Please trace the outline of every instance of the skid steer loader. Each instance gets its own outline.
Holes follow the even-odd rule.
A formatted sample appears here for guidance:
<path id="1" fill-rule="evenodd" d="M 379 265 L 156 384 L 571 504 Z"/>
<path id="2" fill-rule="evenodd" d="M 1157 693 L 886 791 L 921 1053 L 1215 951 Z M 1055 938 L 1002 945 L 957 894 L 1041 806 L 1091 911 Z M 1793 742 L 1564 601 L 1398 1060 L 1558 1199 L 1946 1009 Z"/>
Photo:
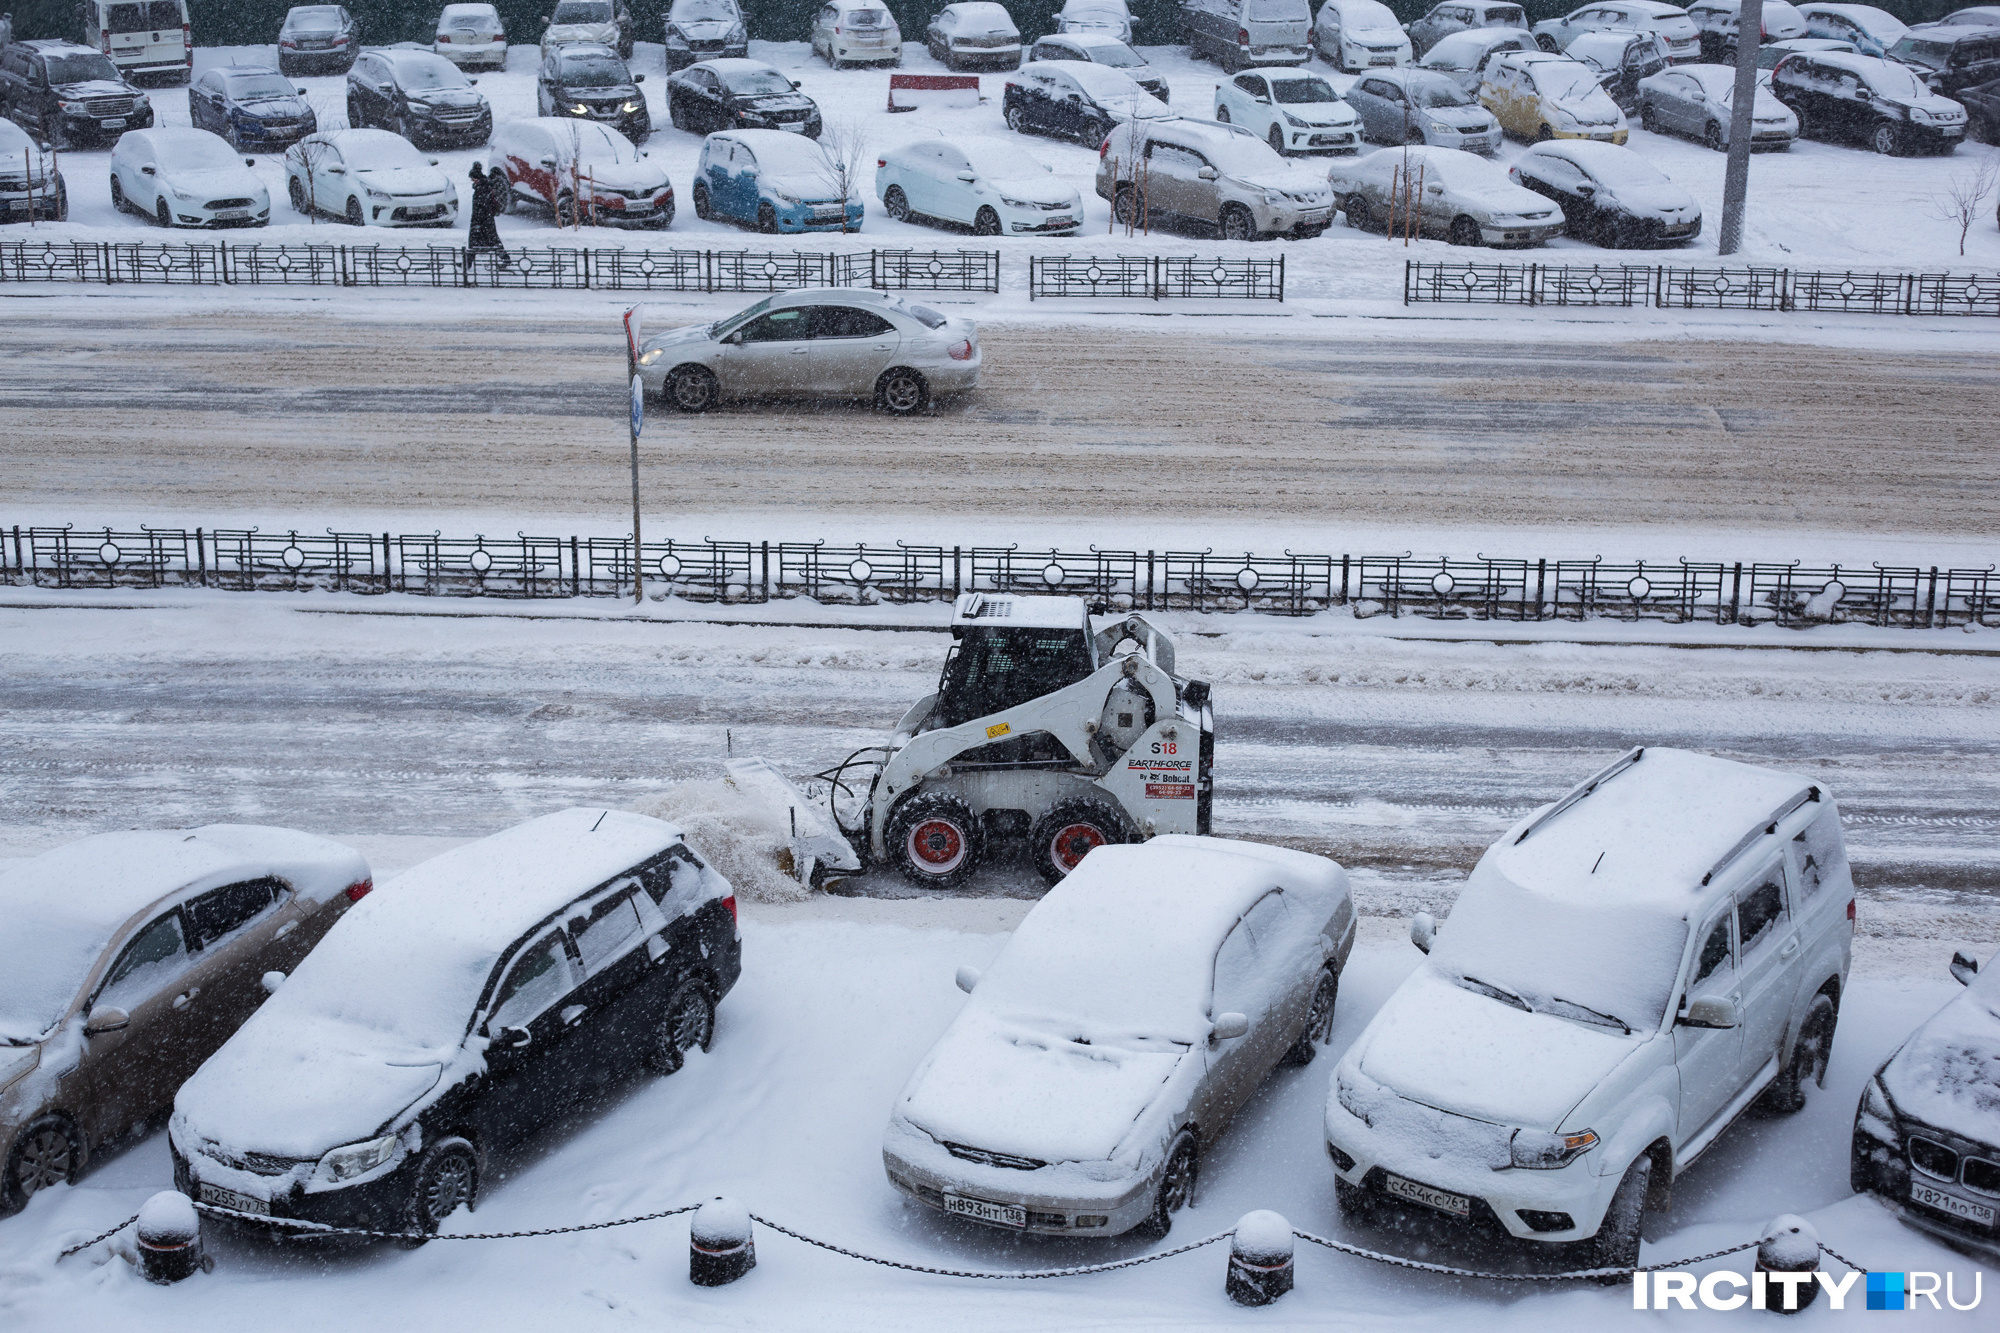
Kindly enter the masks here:
<path id="1" fill-rule="evenodd" d="M 1159 833 L 1209 833 L 1212 810 L 1213 715 L 1208 683 L 1175 677 L 1173 643 L 1142 615 L 1128 614 L 1094 630 L 1086 603 L 1074 597 L 967 593 L 956 602 L 951 627 L 954 639 L 936 692 L 909 708 L 885 746 L 865 748 L 825 774 L 830 812 L 856 853 L 852 866 L 892 864 L 917 884 L 948 889 L 968 880 L 996 840 L 1025 835 L 1032 863 L 1051 884 L 1061 879 L 1096 845 L 1143 841 Z"/>

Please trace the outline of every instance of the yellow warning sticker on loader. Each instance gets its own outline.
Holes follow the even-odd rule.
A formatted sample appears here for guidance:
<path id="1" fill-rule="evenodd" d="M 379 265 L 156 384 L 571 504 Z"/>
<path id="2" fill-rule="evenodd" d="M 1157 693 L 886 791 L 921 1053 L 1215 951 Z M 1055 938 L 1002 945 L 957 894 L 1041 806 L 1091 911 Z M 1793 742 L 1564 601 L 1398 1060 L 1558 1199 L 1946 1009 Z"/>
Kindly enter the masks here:
<path id="1" fill-rule="evenodd" d="M 986 727 L 986 736 L 991 740 L 1011 733 L 1011 724 L 1002 722 Z"/>

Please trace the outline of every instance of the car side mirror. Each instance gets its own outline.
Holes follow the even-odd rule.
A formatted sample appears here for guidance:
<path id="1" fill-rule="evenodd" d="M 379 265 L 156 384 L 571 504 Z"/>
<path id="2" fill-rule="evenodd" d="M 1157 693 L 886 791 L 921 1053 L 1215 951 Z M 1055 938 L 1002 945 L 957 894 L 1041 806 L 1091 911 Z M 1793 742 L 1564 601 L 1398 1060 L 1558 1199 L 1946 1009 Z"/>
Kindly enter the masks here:
<path id="1" fill-rule="evenodd" d="M 540 26 L 547 28 L 550 24 L 550 20 L 547 16 L 540 19 Z"/>
<path id="2" fill-rule="evenodd" d="M 532 1035 L 529 1029 L 523 1026 L 508 1026 L 502 1028 L 498 1037 L 494 1040 L 494 1044 L 503 1048 L 516 1049 L 526 1048 L 532 1041 Z"/>
<path id="3" fill-rule="evenodd" d="M 1725 997 L 1701 997 L 1691 1001 L 1680 1021 L 1682 1026 L 1706 1029 L 1730 1029 L 1738 1026 L 1740 1019 L 1736 1003 Z"/>
<path id="4" fill-rule="evenodd" d="M 100 1006 L 92 1008 L 84 1030 L 86 1036 L 95 1036 L 123 1030 L 129 1026 L 130 1020 L 129 1014 L 123 1009 L 112 1006 Z"/>
<path id="5" fill-rule="evenodd" d="M 1581 183 L 1576 188 L 1576 192 L 1580 198 L 1591 199 L 1596 193 L 1596 189 L 1593 185 L 1586 183 Z"/>
<path id="6" fill-rule="evenodd" d="M 1080 94 L 1074 92 L 1067 95 L 1067 100 L 1080 103 L 1082 99 Z"/>
<path id="7" fill-rule="evenodd" d="M 1212 181 L 1219 178 L 1219 174 L 1216 169 L 1211 166 L 1203 166 L 1198 170 L 1197 175 L 1199 179 L 1206 181 Z"/>
<path id="8" fill-rule="evenodd" d="M 476 85 L 478 81 L 476 78 L 471 78 L 467 80 L 469 85 Z"/>
<path id="9" fill-rule="evenodd" d="M 967 993 L 971 993 L 979 982 L 982 974 L 980 970 L 967 966 L 961 966 L 956 970 L 955 983 L 959 989 Z"/>
<path id="10" fill-rule="evenodd" d="M 1441 195 L 1445 192 L 1443 185 L 1436 183 L 1431 183 L 1426 186 L 1427 193 Z"/>
<path id="11" fill-rule="evenodd" d="M 286 973 L 276 970 L 264 972 L 260 979 L 260 984 L 267 994 L 275 994 L 286 980 Z"/>
<path id="12" fill-rule="evenodd" d="M 792 86 L 796 91 L 802 87 L 802 83 L 796 79 L 792 81 Z"/>
<path id="13" fill-rule="evenodd" d="M 1226 1012 L 1216 1016 L 1213 1022 L 1210 1037 L 1211 1043 L 1239 1038 L 1247 1034 L 1249 1027 L 1247 1017 L 1240 1012 Z"/>
<path id="14" fill-rule="evenodd" d="M 974 182 L 977 178 L 974 172 L 968 170 L 956 173 L 956 178 L 963 182 L 970 183 Z"/>
<path id="15" fill-rule="evenodd" d="M 345 166 L 335 165 L 328 165 L 324 170 L 330 175 L 342 175 L 346 174 Z"/>
<path id="16" fill-rule="evenodd" d="M 1949 967 L 1950 975 L 1964 985 L 1970 985 L 1977 975 L 1979 966 L 1977 960 L 1969 957 L 1962 952 L 1955 951 Z"/>
<path id="17" fill-rule="evenodd" d="M 156 168 L 151 165 L 145 165 L 140 168 L 141 174 L 151 176 L 156 174 Z"/>
<path id="18" fill-rule="evenodd" d="M 440 166 L 440 160 L 436 158 L 427 159 L 429 165 L 436 166 Z"/>
<path id="19" fill-rule="evenodd" d="M 632 82 L 636 85 L 644 82 L 646 76 L 643 74 L 636 74 L 632 76 Z"/>
<path id="20" fill-rule="evenodd" d="M 1413 945 L 1421 952 L 1428 954 L 1431 950 L 1437 928 L 1436 920 L 1431 913 L 1419 911 L 1412 916 L 1410 927 L 1410 938 Z"/>
<path id="21" fill-rule="evenodd" d="M 307 96 L 307 89 L 303 86 L 299 86 L 295 89 L 297 96 Z"/>
<path id="22" fill-rule="evenodd" d="M 246 167 L 254 168 L 256 165 L 256 161 L 252 158 L 246 157 L 243 159 Z"/>

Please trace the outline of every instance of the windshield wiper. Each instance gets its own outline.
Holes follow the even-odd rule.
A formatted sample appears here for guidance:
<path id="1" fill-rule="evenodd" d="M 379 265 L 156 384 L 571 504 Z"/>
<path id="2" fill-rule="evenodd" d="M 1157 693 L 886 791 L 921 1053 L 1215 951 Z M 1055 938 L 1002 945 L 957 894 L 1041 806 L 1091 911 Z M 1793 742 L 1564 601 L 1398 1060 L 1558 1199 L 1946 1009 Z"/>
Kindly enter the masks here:
<path id="1" fill-rule="evenodd" d="M 1459 981 L 1462 986 L 1507 1004 L 1524 1012 L 1534 1012 L 1533 1008 L 1518 994 L 1471 976 L 1462 976 Z"/>
<path id="2" fill-rule="evenodd" d="M 1551 997 L 1551 1003 L 1567 1006 L 1604 1021 L 1604 1025 L 1615 1025 L 1623 1030 L 1626 1035 L 1631 1035 L 1633 1031 L 1630 1025 L 1612 1014 L 1560 997 Z"/>

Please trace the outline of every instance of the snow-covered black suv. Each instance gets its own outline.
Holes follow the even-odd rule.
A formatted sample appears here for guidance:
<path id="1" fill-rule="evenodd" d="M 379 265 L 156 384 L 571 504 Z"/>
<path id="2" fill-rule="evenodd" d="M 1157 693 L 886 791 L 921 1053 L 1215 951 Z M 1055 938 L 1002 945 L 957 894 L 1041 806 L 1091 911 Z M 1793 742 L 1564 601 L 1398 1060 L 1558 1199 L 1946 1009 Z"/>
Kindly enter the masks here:
<path id="1" fill-rule="evenodd" d="M 177 1187 L 204 1204 L 259 1218 L 430 1234 L 461 1205 L 473 1206 L 487 1153 L 562 1120 L 642 1068 L 669 1074 L 713 1038 L 715 1006 L 741 972 L 735 900 L 727 880 L 699 860 L 672 825 L 637 814 L 573 808 L 537 819 L 434 858 L 399 876 L 355 906 L 262 1008 L 182 1086 L 168 1127 Z"/>
<path id="2" fill-rule="evenodd" d="M 1508 831 L 1481 859 L 1442 926 L 1418 916 L 1411 937 L 1430 956 L 1389 999 L 1339 1063 L 1324 1118 L 1340 1207 L 1352 1217 L 1403 1206 L 1495 1238 L 1551 1244 L 1570 1266 L 1628 1269 L 1636 1263 L 1645 1209 L 1666 1206 L 1676 1178 L 1754 1101 L 1792 1112 L 1823 1079 L 1849 967 L 1854 896 L 1836 807 L 1828 793 L 1801 777 L 1673 749 L 1638 749 Z"/>
<path id="3" fill-rule="evenodd" d="M 155 113 L 148 97 L 125 79 L 109 57 L 99 51 L 65 40 L 28 40 L 0 46 L 0 112 L 40 139 L 60 148 L 78 144 L 111 142 L 128 129 L 152 127 Z"/>

